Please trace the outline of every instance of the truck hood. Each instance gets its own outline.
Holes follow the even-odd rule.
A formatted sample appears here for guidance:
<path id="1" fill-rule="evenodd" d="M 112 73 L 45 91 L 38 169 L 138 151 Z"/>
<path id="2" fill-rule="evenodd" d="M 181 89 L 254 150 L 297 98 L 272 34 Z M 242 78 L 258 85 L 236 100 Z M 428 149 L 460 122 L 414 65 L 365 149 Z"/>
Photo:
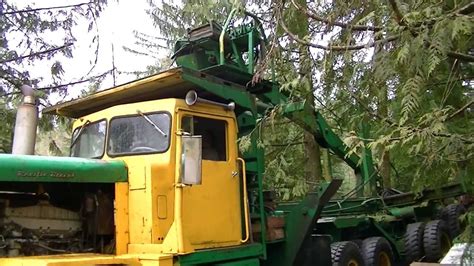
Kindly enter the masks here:
<path id="1" fill-rule="evenodd" d="M 90 159 L 67 157 L 39 156 L 31 155 L 22 155 L 0 154 L 0 182 L 57 182 L 88 183 L 107 183 L 126 182 L 128 179 L 128 171 L 125 162 L 117 160 L 109 161 L 94 159 Z"/>

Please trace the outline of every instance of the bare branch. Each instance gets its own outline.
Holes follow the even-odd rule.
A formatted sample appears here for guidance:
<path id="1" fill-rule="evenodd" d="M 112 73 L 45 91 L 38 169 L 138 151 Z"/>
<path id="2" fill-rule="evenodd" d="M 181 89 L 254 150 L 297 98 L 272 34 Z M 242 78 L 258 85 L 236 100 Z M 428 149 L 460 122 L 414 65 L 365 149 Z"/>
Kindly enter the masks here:
<path id="1" fill-rule="evenodd" d="M 283 29 L 289 36 L 292 39 L 301 44 L 306 45 L 307 45 L 314 48 L 332 51 L 338 51 L 359 50 L 364 49 L 387 43 L 395 40 L 399 38 L 399 36 L 392 36 L 376 41 L 371 42 L 364 44 L 348 46 L 337 46 L 329 44 L 328 46 L 318 44 L 306 41 L 300 38 L 291 32 L 284 23 L 282 19 L 280 19 L 279 22 Z"/>
<path id="2" fill-rule="evenodd" d="M 405 25 L 406 24 L 402 21 L 403 17 L 403 16 L 400 11 L 396 2 L 396 0 L 388 0 L 390 5 L 392 8 L 395 14 L 395 18 L 398 24 L 403 25 Z"/>
<path id="3" fill-rule="evenodd" d="M 379 31 L 383 28 L 382 27 L 378 27 L 365 25 L 353 25 L 336 21 L 332 21 L 323 17 L 317 15 L 313 12 L 308 9 L 302 7 L 293 0 L 291 0 L 292 4 L 300 11 L 305 13 L 309 18 L 325 23 L 329 25 L 333 25 L 353 31 Z"/>
<path id="4" fill-rule="evenodd" d="M 451 51 L 447 52 L 447 54 L 450 57 L 464 61 L 470 62 L 474 62 L 474 56 L 462 53 Z"/>
<path id="5" fill-rule="evenodd" d="M 60 89 L 69 86 L 71 86 L 87 82 L 92 81 L 90 80 L 101 78 L 107 75 L 114 70 L 111 69 L 103 73 L 96 76 L 90 77 L 89 78 L 73 82 L 67 83 L 68 84 L 63 84 L 47 87 L 38 88 L 37 90 L 45 91 L 49 90 Z"/>
<path id="6" fill-rule="evenodd" d="M 21 56 L 14 58 L 2 61 L 0 61 L 0 64 L 3 64 L 16 61 L 20 61 L 30 57 L 38 56 L 43 54 L 52 53 L 63 49 L 73 45 L 73 43 L 68 43 L 61 46 L 45 50 L 37 52 L 32 53 L 27 55 Z"/>
<path id="7" fill-rule="evenodd" d="M 112 70 L 109 70 L 105 72 L 96 76 L 91 77 L 77 81 L 72 82 L 65 84 L 61 84 L 47 87 L 43 87 L 35 89 L 35 90 L 40 91 L 45 91 L 57 89 L 67 89 L 68 86 L 71 86 L 83 83 L 88 82 L 94 79 L 98 79 L 103 77 L 109 74 Z M 0 95 L 0 98 L 21 93 L 20 91 L 15 91 L 11 92 Z"/>
<path id="8" fill-rule="evenodd" d="M 463 7 L 457 10 L 455 13 L 465 15 L 470 14 L 474 12 L 474 2 L 472 2 Z"/>
<path id="9" fill-rule="evenodd" d="M 459 109 L 452 113 L 447 119 L 447 120 L 452 118 L 456 116 L 461 113 L 468 108 L 474 103 L 474 100 L 470 100 L 470 101 Z"/>
<path id="10" fill-rule="evenodd" d="M 62 9 L 78 7 L 85 5 L 95 4 L 92 1 L 90 2 L 85 2 L 72 5 L 67 5 L 51 7 L 36 8 L 32 9 L 17 10 L 13 11 L 3 12 L 2 15 L 10 15 L 15 14 L 28 13 L 42 11 L 47 10 Z"/>

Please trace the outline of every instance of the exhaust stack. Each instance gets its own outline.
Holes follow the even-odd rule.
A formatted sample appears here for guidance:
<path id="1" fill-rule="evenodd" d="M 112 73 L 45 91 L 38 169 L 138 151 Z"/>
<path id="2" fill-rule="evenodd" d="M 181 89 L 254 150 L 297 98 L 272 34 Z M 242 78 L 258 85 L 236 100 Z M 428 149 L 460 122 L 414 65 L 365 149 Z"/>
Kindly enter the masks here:
<path id="1" fill-rule="evenodd" d="M 21 90 L 23 95 L 23 99 L 17 111 L 15 124 L 13 144 L 12 150 L 12 154 L 29 155 L 33 155 L 35 147 L 36 135 L 38 120 L 38 109 L 36 103 L 36 99 L 34 95 L 34 89 L 27 85 L 22 85 Z"/>

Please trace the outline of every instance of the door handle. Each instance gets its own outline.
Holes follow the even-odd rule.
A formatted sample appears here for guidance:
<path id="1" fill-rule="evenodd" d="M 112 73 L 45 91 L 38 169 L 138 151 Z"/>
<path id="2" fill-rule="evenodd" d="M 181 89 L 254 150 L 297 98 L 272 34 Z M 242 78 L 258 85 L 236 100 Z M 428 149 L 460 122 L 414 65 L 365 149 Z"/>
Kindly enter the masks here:
<path id="1" fill-rule="evenodd" d="M 242 183 L 243 195 L 244 209 L 245 229 L 245 238 L 241 239 L 241 243 L 244 243 L 248 241 L 250 237 L 249 213 L 248 200 L 247 190 L 246 175 L 246 167 L 245 162 L 242 158 L 238 158 L 236 159 L 242 163 L 242 170 L 243 174 L 242 175 Z"/>

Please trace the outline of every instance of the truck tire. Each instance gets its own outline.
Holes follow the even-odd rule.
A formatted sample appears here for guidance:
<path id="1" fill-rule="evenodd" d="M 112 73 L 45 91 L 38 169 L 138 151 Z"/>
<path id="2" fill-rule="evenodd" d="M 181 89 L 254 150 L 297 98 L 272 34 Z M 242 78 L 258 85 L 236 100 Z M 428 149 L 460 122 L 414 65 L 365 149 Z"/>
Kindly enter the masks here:
<path id="1" fill-rule="evenodd" d="M 450 234 L 451 239 L 453 239 L 459 235 L 462 232 L 461 223 L 459 219 L 460 216 L 465 213 L 465 209 L 462 205 L 456 204 L 450 204 L 443 209 L 441 213 L 441 219 L 445 221 L 447 225 L 448 230 Z"/>
<path id="2" fill-rule="evenodd" d="M 343 241 L 341 242 L 336 242 L 331 245 L 331 254 L 333 266 L 363 266 L 363 260 L 362 256 L 358 247 L 354 242 L 348 241 Z"/>
<path id="3" fill-rule="evenodd" d="M 425 225 L 425 223 L 419 222 L 413 223 L 408 225 L 404 237 L 406 260 L 409 263 L 420 260 L 423 257 L 424 253 L 423 240 L 424 242 L 423 236 Z"/>
<path id="4" fill-rule="evenodd" d="M 424 232 L 423 242 L 425 254 L 425 260 L 428 262 L 437 262 L 442 256 L 448 252 L 451 246 L 451 241 L 449 231 L 446 224 L 443 220 L 434 220 L 427 223 L 425 227 Z"/>
<path id="5" fill-rule="evenodd" d="M 365 266 L 391 266 L 394 262 L 394 258 L 393 253 L 391 247 L 389 243 L 385 238 L 381 237 L 371 237 L 364 240 L 362 244 L 362 248 L 361 249 Z"/>
<path id="6" fill-rule="evenodd" d="M 332 265 L 331 250 L 331 237 L 328 235 L 314 235 L 316 236 L 311 236 L 310 241 L 305 241 L 302 248 L 298 254 L 297 258 L 295 260 L 293 265 L 303 266 Z"/>

